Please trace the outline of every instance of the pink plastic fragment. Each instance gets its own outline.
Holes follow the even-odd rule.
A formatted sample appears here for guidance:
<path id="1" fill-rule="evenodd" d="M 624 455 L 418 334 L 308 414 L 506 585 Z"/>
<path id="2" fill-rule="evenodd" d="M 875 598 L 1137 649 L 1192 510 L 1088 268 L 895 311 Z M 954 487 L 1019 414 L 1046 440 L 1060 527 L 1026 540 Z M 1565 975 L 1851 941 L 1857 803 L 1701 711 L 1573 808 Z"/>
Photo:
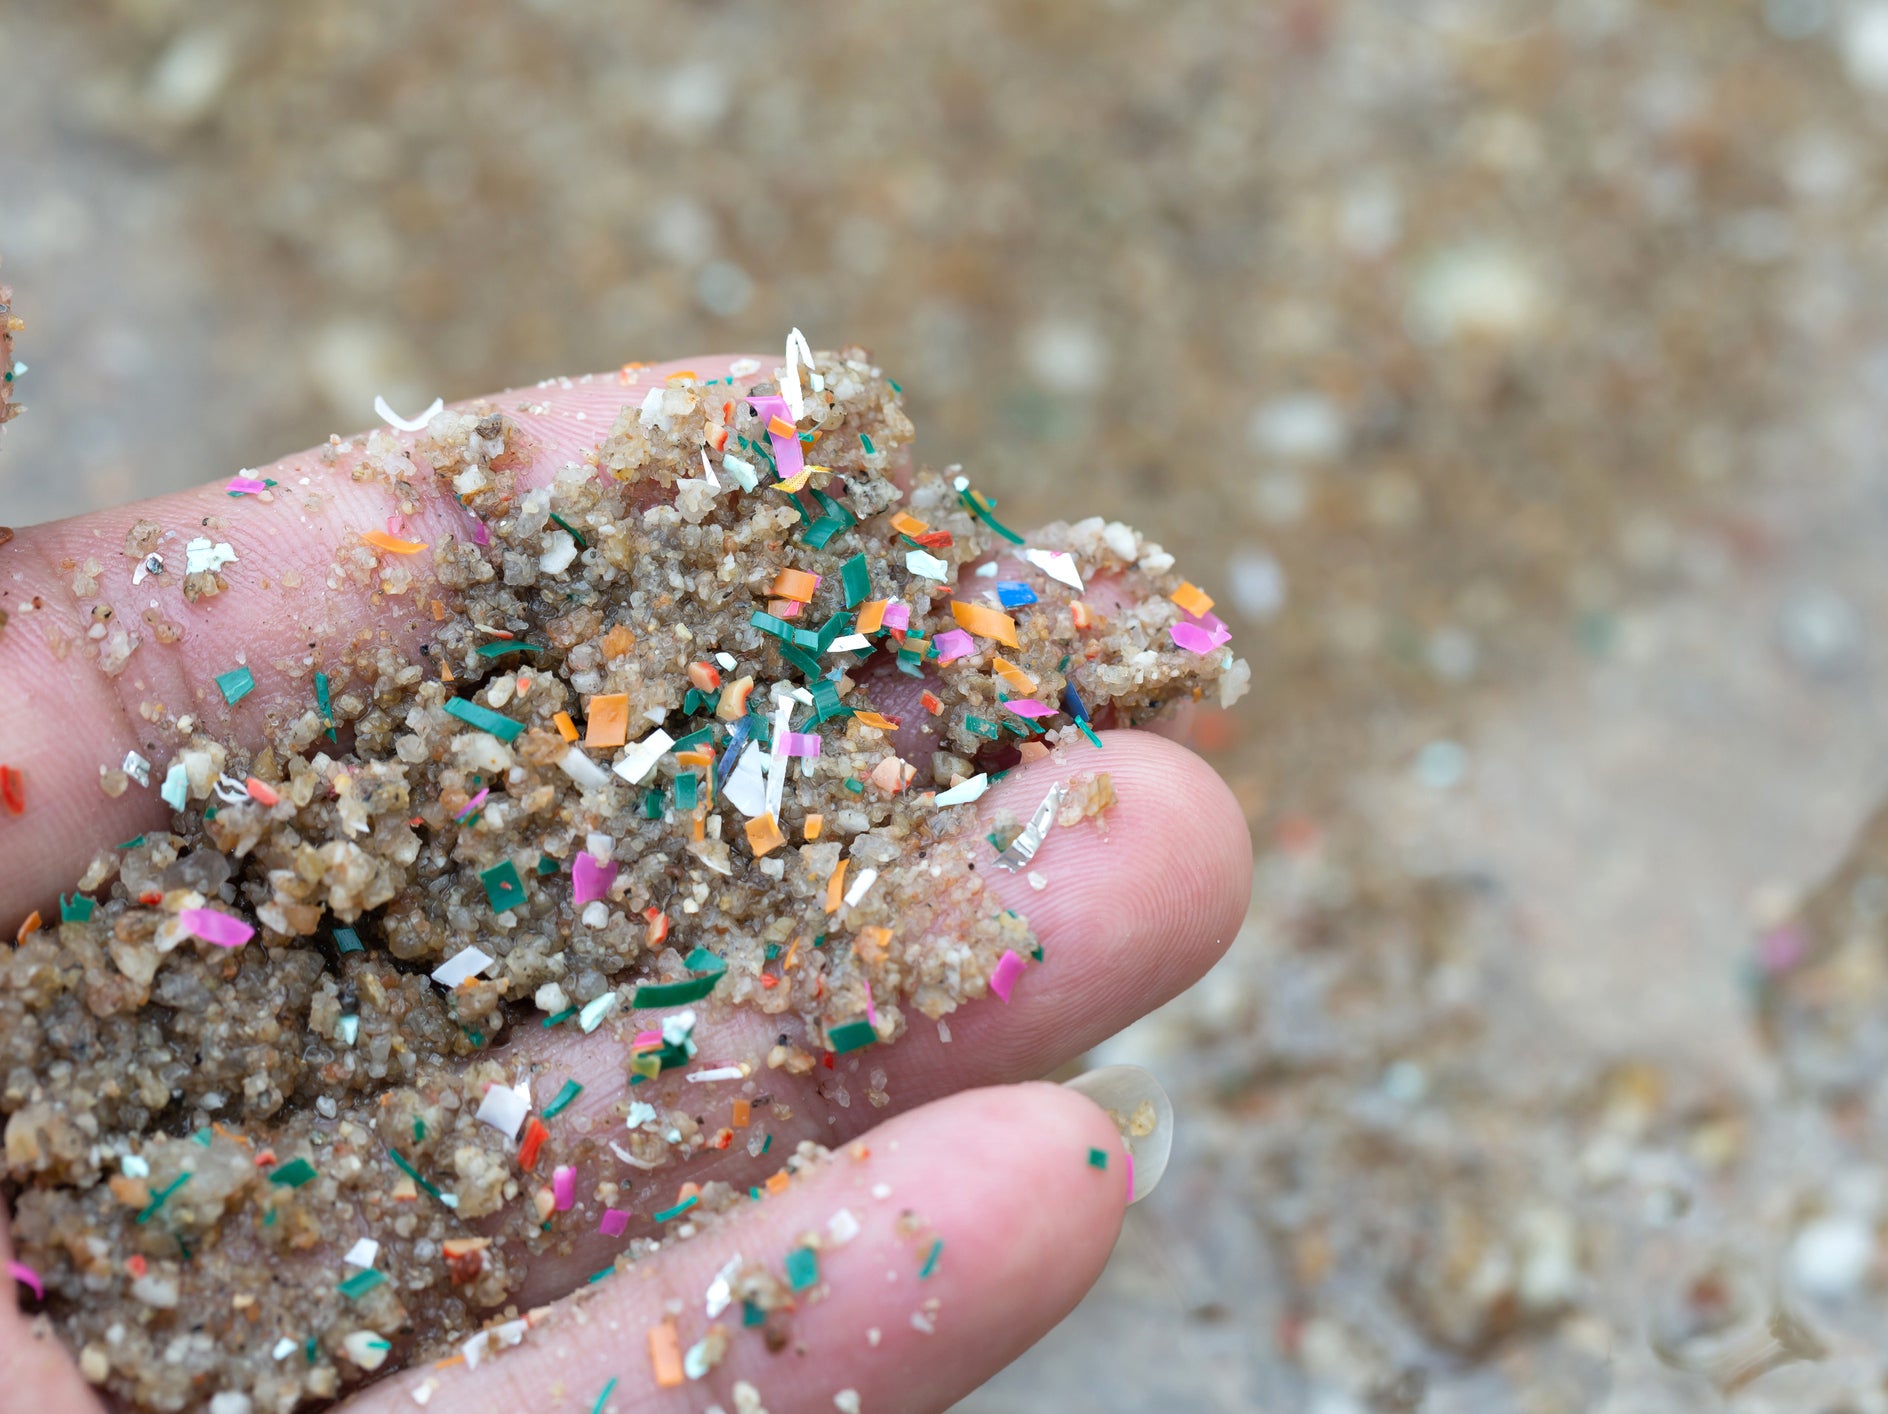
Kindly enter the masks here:
<path id="1" fill-rule="evenodd" d="M 780 479 L 789 480 L 804 468 L 804 459 L 798 435 L 782 436 L 769 430 L 768 434 Z M 764 425 L 776 417 L 789 424 L 795 421 L 784 395 L 766 395 L 747 398 L 760 416 Z"/>
<path id="2" fill-rule="evenodd" d="M 1007 1004 L 1010 1000 L 1014 985 L 1026 970 L 1026 962 L 1013 950 L 1006 950 L 991 974 L 989 988 Z"/>
<path id="3" fill-rule="evenodd" d="M 910 607 L 899 601 L 891 601 L 887 606 L 882 617 L 882 627 L 906 632 L 909 627 Z"/>
<path id="4" fill-rule="evenodd" d="M 972 654 L 977 650 L 972 635 L 960 628 L 954 628 L 935 636 L 934 642 L 938 650 L 938 661 L 941 665 Z"/>
<path id="5" fill-rule="evenodd" d="M 1004 707 L 1019 716 L 1034 719 L 1055 715 L 1056 709 L 1033 699 L 1011 699 L 1003 702 Z"/>
<path id="6" fill-rule="evenodd" d="M 661 1030 L 646 1030 L 636 1036 L 632 1044 L 632 1049 L 638 1049 L 648 1046 L 659 1046 L 663 1043 Z"/>
<path id="7" fill-rule="evenodd" d="M 256 478 L 241 476 L 231 478 L 224 488 L 227 493 L 258 494 L 269 489 L 267 482 Z"/>
<path id="8" fill-rule="evenodd" d="M 45 1298 L 45 1289 L 41 1277 L 33 1268 L 22 1262 L 10 1260 L 7 1265 L 8 1274 L 15 1281 L 28 1286 L 42 1302 Z"/>
<path id="9" fill-rule="evenodd" d="M 779 735 L 778 754 L 787 757 L 818 757 L 821 753 L 821 736 L 816 733 L 802 733 L 786 732 Z"/>
<path id="10" fill-rule="evenodd" d="M 469 818 L 481 808 L 489 797 L 489 786 L 480 790 L 455 817 L 458 821 L 462 822 Z"/>
<path id="11" fill-rule="evenodd" d="M 616 861 L 600 862 L 586 852 L 579 852 L 573 866 L 573 902 L 579 906 L 606 898 L 610 887 L 619 870 Z"/>
<path id="12" fill-rule="evenodd" d="M 235 917 L 207 908 L 183 909 L 178 916 L 181 924 L 189 934 L 219 947 L 234 948 L 242 946 L 254 936 L 255 931 L 252 926 Z"/>
<path id="13" fill-rule="evenodd" d="M 788 600 L 779 605 L 780 612 L 775 616 L 784 619 L 793 619 L 799 616 L 803 606 L 799 601 Z"/>
<path id="14" fill-rule="evenodd" d="M 1209 612 L 1203 616 L 1184 615 L 1181 622 L 1170 627 L 1170 634 L 1174 642 L 1183 649 L 1204 656 L 1230 640 L 1230 630 L 1217 616 Z"/>
<path id="15" fill-rule="evenodd" d="M 608 1237 L 619 1237 L 625 1232 L 631 1215 L 627 1210 L 606 1209 L 601 1218 L 598 1230 L 601 1235 Z"/>
<path id="16" fill-rule="evenodd" d="M 561 1212 L 570 1210 L 574 1204 L 576 1193 L 576 1171 L 574 1167 L 560 1165 L 553 1170 L 552 1187 L 555 1210 Z"/>

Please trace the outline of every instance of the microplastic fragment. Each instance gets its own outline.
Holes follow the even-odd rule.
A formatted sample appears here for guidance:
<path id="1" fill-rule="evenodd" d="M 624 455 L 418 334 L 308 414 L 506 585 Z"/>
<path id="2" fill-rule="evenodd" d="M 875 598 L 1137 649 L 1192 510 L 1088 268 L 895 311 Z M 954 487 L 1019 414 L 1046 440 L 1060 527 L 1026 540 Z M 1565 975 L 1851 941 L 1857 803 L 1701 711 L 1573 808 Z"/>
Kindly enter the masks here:
<path id="1" fill-rule="evenodd" d="M 785 1270 L 792 1290 L 796 1292 L 804 1291 L 819 1281 L 819 1264 L 817 1251 L 802 1245 L 791 1250 L 785 1260 Z"/>
<path id="2" fill-rule="evenodd" d="M 1230 641 L 1231 635 L 1229 628 L 1216 616 L 1209 613 L 1196 621 L 1183 621 L 1169 627 L 1169 633 L 1176 645 L 1199 656 L 1209 655 L 1222 645 Z"/>
<path id="3" fill-rule="evenodd" d="M 806 366 L 813 392 L 824 391 L 824 376 L 817 372 L 812 351 L 804 334 L 798 327 L 793 327 L 787 336 L 784 355 L 785 367 L 779 381 L 786 406 L 792 411 L 796 422 L 805 416 L 804 396 L 800 376 L 801 365 Z"/>
<path id="4" fill-rule="evenodd" d="M 934 798 L 934 804 L 939 807 L 945 807 L 974 802 L 986 792 L 989 786 L 988 773 L 981 773 L 937 794 Z"/>
<path id="5" fill-rule="evenodd" d="M 828 646 L 827 653 L 862 651 L 871 647 L 870 641 L 860 632 L 836 637 Z"/>
<path id="6" fill-rule="evenodd" d="M 578 747 L 572 746 L 558 761 L 559 768 L 582 788 L 589 790 L 600 789 L 610 783 L 610 774 L 601 766 L 592 760 Z"/>
<path id="7" fill-rule="evenodd" d="M 188 771 L 182 761 L 174 761 L 168 769 L 164 780 L 159 789 L 160 798 L 176 812 L 185 809 L 188 797 Z"/>
<path id="8" fill-rule="evenodd" d="M 224 490 L 227 495 L 235 496 L 259 494 L 269 489 L 273 483 L 265 480 L 240 474 L 231 478 L 225 485 Z"/>
<path id="9" fill-rule="evenodd" d="M 373 406 L 376 416 L 398 429 L 409 432 L 423 431 L 437 415 L 444 410 L 443 398 L 436 398 L 417 418 L 407 419 L 395 413 L 382 395 L 376 395 Z"/>
<path id="10" fill-rule="evenodd" d="M 1098 1170 L 1107 1170 L 1109 1157 L 1106 1151 L 1099 1148 L 1090 1147 L 1088 1151 L 1087 1161 L 1089 1166 Z"/>
<path id="11" fill-rule="evenodd" d="M 560 1113 L 581 1094 L 584 1087 L 573 1079 L 567 1079 L 556 1096 L 543 1107 L 542 1114 L 545 1119 L 553 1118 Z"/>
<path id="12" fill-rule="evenodd" d="M 224 565 L 235 562 L 238 558 L 231 545 L 225 542 L 214 543 L 206 537 L 199 537 L 186 543 L 186 573 L 191 575 L 220 570 Z"/>
<path id="13" fill-rule="evenodd" d="M 371 546 L 387 553 L 403 555 L 415 554 L 427 548 L 426 542 L 406 540 L 377 529 L 369 529 L 358 532 L 362 541 Z"/>
<path id="14" fill-rule="evenodd" d="M 450 698 L 443 705 L 444 710 L 472 727 L 482 730 L 507 743 L 516 739 L 524 729 L 523 724 L 496 711 L 465 699 Z"/>
<path id="15" fill-rule="evenodd" d="M 338 1284 L 338 1293 L 351 1299 L 358 1299 L 387 1281 L 386 1274 L 370 1268 L 355 1273 Z"/>
<path id="16" fill-rule="evenodd" d="M 598 1231 L 600 1235 L 607 1237 L 620 1237 L 627 1229 L 631 1214 L 627 1210 L 605 1209 L 599 1222 Z"/>
<path id="17" fill-rule="evenodd" d="M 608 1016 L 616 1010 L 620 1000 L 617 992 L 611 991 L 600 995 L 584 1005 L 579 1014 L 580 1027 L 585 1034 L 593 1033 Z"/>
<path id="18" fill-rule="evenodd" d="M 576 1191 L 576 1169 L 572 1166 L 557 1166 L 553 1171 L 552 1188 L 555 1211 L 562 1212 L 568 1211 L 574 1206 Z"/>
<path id="19" fill-rule="evenodd" d="M 1013 988 L 1026 969 L 1026 965 L 1022 957 L 1013 950 L 1006 950 L 992 971 L 989 981 L 990 989 L 1006 1004 L 1010 1001 Z"/>
<path id="20" fill-rule="evenodd" d="M 372 1268 L 376 1262 L 379 1250 L 379 1244 L 375 1239 L 363 1237 L 356 1242 L 343 1257 L 344 1264 L 364 1269 Z"/>
<path id="21" fill-rule="evenodd" d="M 245 665 L 216 676 L 214 680 L 229 706 L 235 705 L 254 690 L 255 682 L 251 669 Z"/>
<path id="22" fill-rule="evenodd" d="M 475 1115 L 475 1119 L 502 1134 L 508 1139 L 515 1140 L 529 1112 L 530 1102 L 528 1094 L 510 1086 L 493 1084 L 487 1088 Z"/>
<path id="23" fill-rule="evenodd" d="M 944 583 L 949 578 L 950 566 L 947 562 L 921 549 L 911 549 L 906 556 L 907 568 L 912 574 Z"/>
<path id="24" fill-rule="evenodd" d="M 339 926 L 332 929 L 332 935 L 338 950 L 342 955 L 365 950 L 357 931 L 351 927 Z"/>
<path id="25" fill-rule="evenodd" d="M 699 1195 L 691 1195 L 669 1208 L 658 1212 L 653 1215 L 653 1221 L 659 1223 L 666 1222 L 694 1208 L 699 1202 Z"/>
<path id="26" fill-rule="evenodd" d="M 1024 550 L 1023 555 L 1025 559 L 1049 577 L 1071 588 L 1078 594 L 1084 592 L 1084 584 L 1072 556 L 1068 552 L 1043 550 L 1030 548 Z"/>
<path id="27" fill-rule="evenodd" d="M 61 922 L 87 922 L 92 916 L 96 905 L 94 900 L 76 892 L 69 901 L 65 895 L 60 895 Z"/>
<path id="28" fill-rule="evenodd" d="M 856 907 L 863 899 L 878 878 L 878 870 L 868 867 L 860 871 L 845 894 L 844 901 L 848 907 Z"/>
<path id="29" fill-rule="evenodd" d="M 1021 699 L 1005 699 L 1002 705 L 1008 710 L 1018 716 L 1030 719 L 1037 719 L 1057 715 L 1057 709 L 1035 700 L 1025 698 Z"/>
<path id="30" fill-rule="evenodd" d="M 902 632 L 909 630 L 910 606 L 900 601 L 894 600 L 887 602 L 883 610 L 882 621 L 884 627 Z"/>
<path id="31" fill-rule="evenodd" d="M 875 1043 L 877 1039 L 876 1032 L 869 1022 L 861 1018 L 829 1028 L 827 1040 L 831 1050 L 838 1054 L 845 1054 Z"/>
<path id="32" fill-rule="evenodd" d="M 858 1236 L 862 1229 L 858 1220 L 850 1209 L 842 1207 L 831 1216 L 827 1223 L 828 1238 L 834 1246 L 845 1245 Z"/>
<path id="33" fill-rule="evenodd" d="M 513 861 L 508 859 L 480 873 L 480 878 L 488 898 L 488 902 L 494 913 L 503 913 L 524 903 L 527 896 Z"/>
<path id="34" fill-rule="evenodd" d="M 312 1181 L 317 1175 L 317 1171 L 306 1157 L 298 1157 L 274 1168 L 268 1175 L 271 1184 L 277 1186 L 299 1188 Z"/>
<path id="35" fill-rule="evenodd" d="M 674 738 L 665 730 L 659 728 L 640 741 L 628 747 L 614 765 L 615 773 L 631 784 L 639 784 L 660 759 L 674 744 Z"/>
<path id="36" fill-rule="evenodd" d="M 1012 873 L 1025 868 L 1033 858 L 1054 823 L 1056 813 L 1065 792 L 1065 787 L 1059 783 L 1051 788 L 1022 831 L 997 857 L 997 864 Z"/>
<path id="37" fill-rule="evenodd" d="M 241 947 L 254 936 L 255 929 L 241 919 L 207 908 L 182 909 L 177 916 L 180 924 L 191 935 L 220 947 L 229 948 Z"/>
<path id="38" fill-rule="evenodd" d="M 1215 602 L 1212 597 L 1189 582 L 1184 582 L 1167 597 L 1177 605 L 1190 617 L 1196 619 L 1202 618 L 1210 612 Z"/>
<path id="39" fill-rule="evenodd" d="M 35 1294 L 36 1298 L 43 1301 L 45 1297 L 45 1289 L 42 1279 L 33 1268 L 22 1262 L 11 1259 L 7 1264 L 8 1275 L 15 1281 L 29 1287 Z"/>
<path id="40" fill-rule="evenodd" d="M 584 745 L 593 748 L 616 748 L 626 744 L 628 727 L 628 694 L 608 694 L 589 697 L 586 707 L 587 721 Z"/>
<path id="41" fill-rule="evenodd" d="M 951 604 L 952 613 L 958 625 L 970 633 L 980 637 L 990 638 L 1013 648 L 1019 647 L 1014 620 L 1008 615 L 985 606 L 953 600 Z"/>
<path id="42" fill-rule="evenodd" d="M 939 664 L 947 664 L 957 659 L 969 656 L 976 652 L 976 645 L 971 635 L 961 628 L 953 628 L 937 635 L 933 641 L 937 650 Z"/>
<path id="43" fill-rule="evenodd" d="M 476 946 L 468 946 L 449 958 L 431 973 L 432 980 L 449 989 L 454 988 L 491 965 L 494 959 Z"/>
<path id="44" fill-rule="evenodd" d="M 995 587 L 1000 602 L 1003 608 L 1007 609 L 1032 605 L 1038 602 L 1038 597 L 1030 586 L 1020 581 L 998 580 Z"/>
<path id="45" fill-rule="evenodd" d="M 919 1271 L 918 1275 L 920 1280 L 928 1279 L 936 1269 L 944 1243 L 940 1237 L 934 1241 Z"/>
<path id="46" fill-rule="evenodd" d="M 573 865 L 573 902 L 579 907 L 593 901 L 607 898 L 610 887 L 617 875 L 619 866 L 614 860 L 600 861 L 585 851 L 578 854 Z"/>
<path id="47" fill-rule="evenodd" d="M 846 607 L 852 609 L 865 600 L 870 593 L 870 579 L 869 566 L 865 554 L 861 552 L 848 559 L 842 566 L 841 575 Z"/>
<path id="48" fill-rule="evenodd" d="M 591 1414 L 602 1414 L 611 1395 L 618 1385 L 617 1377 L 611 1377 L 600 1392 L 591 1410 Z"/>
<path id="49" fill-rule="evenodd" d="M 684 1079 L 690 1083 L 702 1083 L 744 1079 L 745 1073 L 740 1066 L 726 1066 L 717 1068 L 689 1073 Z"/>
<path id="50" fill-rule="evenodd" d="M 151 763 L 135 750 L 128 750 L 121 766 L 121 770 L 138 781 L 140 785 L 149 787 L 150 781 Z"/>

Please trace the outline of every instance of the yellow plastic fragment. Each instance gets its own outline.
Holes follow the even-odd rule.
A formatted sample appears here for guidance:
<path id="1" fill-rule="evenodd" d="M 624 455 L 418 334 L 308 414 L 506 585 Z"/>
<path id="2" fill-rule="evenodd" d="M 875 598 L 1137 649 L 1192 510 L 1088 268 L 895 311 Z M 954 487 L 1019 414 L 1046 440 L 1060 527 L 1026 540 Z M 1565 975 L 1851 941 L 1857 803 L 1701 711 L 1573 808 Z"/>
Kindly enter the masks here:
<path id="1" fill-rule="evenodd" d="M 811 813 L 806 816 L 803 823 L 803 836 L 806 841 L 813 841 L 818 839 L 823 827 L 823 815 L 819 813 Z"/>

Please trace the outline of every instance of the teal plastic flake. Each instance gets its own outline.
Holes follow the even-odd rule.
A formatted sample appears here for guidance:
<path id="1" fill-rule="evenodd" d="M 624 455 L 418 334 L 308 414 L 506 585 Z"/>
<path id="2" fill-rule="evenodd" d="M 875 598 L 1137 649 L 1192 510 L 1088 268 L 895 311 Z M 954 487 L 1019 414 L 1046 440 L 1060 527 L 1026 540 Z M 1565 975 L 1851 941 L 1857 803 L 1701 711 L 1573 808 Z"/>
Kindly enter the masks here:
<path id="1" fill-rule="evenodd" d="M 465 699 L 453 698 L 444 703 L 444 710 L 471 726 L 487 732 L 502 741 L 509 742 L 515 740 L 524 730 L 523 724 L 498 712 Z"/>
<path id="2" fill-rule="evenodd" d="M 542 1117 L 547 1120 L 555 1117 L 577 1098 L 584 1088 L 581 1084 L 572 1079 L 567 1079 L 555 1097 L 543 1107 Z"/>
<path id="3" fill-rule="evenodd" d="M 338 950 L 342 955 L 364 951 L 364 946 L 356 930 L 350 927 L 335 927 L 332 933 Z"/>
<path id="4" fill-rule="evenodd" d="M 665 807 L 665 798 L 663 790 L 658 786 L 647 791 L 643 798 L 643 814 L 647 820 L 657 820 L 662 818 Z"/>
<path id="5" fill-rule="evenodd" d="M 932 1275 L 936 1268 L 944 1244 L 941 1238 L 934 1241 L 918 1274 L 920 1280 L 927 1279 Z"/>
<path id="6" fill-rule="evenodd" d="M 679 773 L 674 782 L 676 808 L 680 811 L 692 811 L 696 807 L 698 795 L 698 778 L 693 771 Z"/>
<path id="7" fill-rule="evenodd" d="M 667 1209 L 658 1212 L 653 1215 L 653 1220 L 658 1223 L 666 1222 L 694 1208 L 699 1202 L 699 1198 L 696 1194 Z"/>
<path id="8" fill-rule="evenodd" d="M 995 723 L 974 715 L 966 715 L 964 722 L 965 728 L 974 734 L 988 739 L 995 740 L 1000 736 L 1000 730 Z"/>
<path id="9" fill-rule="evenodd" d="M 828 1044 L 831 1050 L 838 1054 L 844 1054 L 864 1048 L 875 1043 L 877 1039 L 875 1030 L 868 1020 L 862 1018 L 830 1028 L 828 1035 Z"/>
<path id="10" fill-rule="evenodd" d="M 678 754 L 692 750 L 699 746 L 713 742 L 715 730 L 712 726 L 705 726 L 675 741 L 669 749 L 672 754 Z"/>
<path id="11" fill-rule="evenodd" d="M 475 651 L 480 657 L 495 658 L 513 652 L 529 652 L 534 653 L 542 651 L 540 646 L 516 640 L 492 640 L 479 645 Z"/>
<path id="12" fill-rule="evenodd" d="M 64 894 L 60 895 L 61 922 L 85 922 L 91 918 L 95 907 L 95 900 L 76 892 L 69 900 Z"/>
<path id="13" fill-rule="evenodd" d="M 249 667 L 245 665 L 225 673 L 217 675 L 214 679 L 228 705 L 233 706 L 253 691 L 255 687 L 254 677 Z"/>
<path id="14" fill-rule="evenodd" d="M 1098 1148 L 1091 1147 L 1088 1151 L 1088 1162 L 1089 1166 L 1098 1170 L 1106 1170 L 1109 1162 L 1109 1157 L 1106 1151 Z"/>
<path id="15" fill-rule="evenodd" d="M 489 903 L 495 913 L 501 913 L 518 906 L 525 902 L 527 896 L 514 864 L 508 859 L 499 864 L 481 872 L 480 877 L 486 891 Z"/>
<path id="16" fill-rule="evenodd" d="M 278 1166 L 269 1173 L 268 1178 L 272 1185 L 299 1188 L 314 1180 L 318 1172 L 306 1157 L 298 1157 Z"/>
<path id="17" fill-rule="evenodd" d="M 801 1245 L 791 1250 L 786 1257 L 785 1268 L 791 1289 L 796 1292 L 805 1291 L 819 1281 L 819 1264 L 817 1251 Z"/>
<path id="18" fill-rule="evenodd" d="M 335 729 L 332 710 L 330 680 L 324 672 L 315 672 L 314 677 L 315 694 L 319 714 L 327 726 L 326 734 L 331 741 L 338 740 Z"/>
<path id="19" fill-rule="evenodd" d="M 351 1299 L 358 1299 L 387 1281 L 385 1273 L 369 1268 L 358 1271 L 341 1282 L 337 1289 L 342 1295 Z"/>

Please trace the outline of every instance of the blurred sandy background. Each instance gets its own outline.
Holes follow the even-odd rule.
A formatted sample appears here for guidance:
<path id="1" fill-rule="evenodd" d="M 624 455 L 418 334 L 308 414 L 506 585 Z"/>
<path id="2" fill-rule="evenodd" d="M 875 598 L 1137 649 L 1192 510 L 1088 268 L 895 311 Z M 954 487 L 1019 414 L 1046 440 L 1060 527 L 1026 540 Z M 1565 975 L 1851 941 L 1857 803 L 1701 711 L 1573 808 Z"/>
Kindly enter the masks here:
<path id="1" fill-rule="evenodd" d="M 907 386 L 929 460 L 966 462 L 1012 523 L 1101 511 L 1156 535 L 1220 598 L 1259 684 L 1204 740 L 1249 810 L 1260 860 L 1255 912 L 1224 967 L 1107 1052 L 1156 1066 L 1182 1106 L 1181 1153 L 1083 1310 L 965 1410 L 1886 1410 L 1884 1274 L 1888 841 L 1850 843 L 1884 793 L 1888 525 L 1888 7 L 1879 0 L 885 0 L 881 3 L 302 0 L 292 5 L 129 0 L 13 0 L 0 10 L 0 247 L 24 317 L 24 417 L 0 441 L 0 519 L 17 524 L 223 475 L 370 420 L 376 392 L 403 409 L 560 373 L 725 346 L 776 348 L 792 323 L 821 345 L 861 341 Z"/>

